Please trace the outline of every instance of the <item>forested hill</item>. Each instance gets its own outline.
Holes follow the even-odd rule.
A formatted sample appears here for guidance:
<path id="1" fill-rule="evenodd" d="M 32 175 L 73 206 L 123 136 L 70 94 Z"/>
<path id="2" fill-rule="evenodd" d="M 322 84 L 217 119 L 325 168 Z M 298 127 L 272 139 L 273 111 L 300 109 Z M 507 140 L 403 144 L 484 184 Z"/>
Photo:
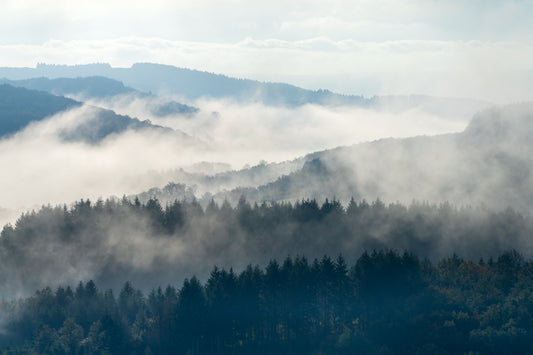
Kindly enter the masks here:
<path id="1" fill-rule="evenodd" d="M 0 84 L 0 137 L 10 135 L 22 129 L 32 122 L 41 120 L 45 118 L 74 107 L 79 107 L 81 103 L 67 98 L 56 96 L 43 92 L 21 88 L 17 88 L 6 84 Z"/>
<path id="2" fill-rule="evenodd" d="M 92 76 L 94 77 L 72 78 L 59 78 L 51 79 L 44 77 L 33 78 L 21 80 L 12 80 L 2 79 L 8 84 L 13 86 L 22 87 L 33 90 L 45 91 L 55 95 L 63 96 L 69 94 L 73 95 L 80 94 L 84 96 L 96 98 L 102 98 L 119 95 L 132 94 L 137 91 L 132 88 L 124 86 L 124 84 L 118 81 L 103 77 Z"/>
<path id="3" fill-rule="evenodd" d="M 185 133 L 161 126 L 152 124 L 149 120 L 141 120 L 124 115 L 119 115 L 114 112 L 115 111 L 92 107 L 88 115 L 82 115 L 85 119 L 76 126 L 61 130 L 60 137 L 66 141 L 80 141 L 92 144 L 98 144 L 107 137 L 125 132 L 130 130 L 135 131 L 153 130 L 155 131 L 169 133 L 178 135 L 185 139 L 190 139 Z"/>
<path id="4" fill-rule="evenodd" d="M 73 114 L 79 118 L 76 125 L 69 124 L 64 127 L 59 124 L 57 130 L 60 138 L 67 141 L 81 141 L 93 144 L 98 143 L 110 135 L 124 132 L 128 130 L 144 130 L 149 129 L 168 132 L 173 132 L 187 138 L 186 134 L 156 125 L 146 120 L 142 121 L 138 119 L 123 115 L 117 115 L 114 111 L 91 107 L 81 110 L 82 103 L 63 97 L 36 90 L 30 90 L 5 84 L 0 87 L 0 137 L 7 137 L 22 130 L 31 123 L 42 121 L 52 116 L 71 109 L 80 108 L 80 111 Z"/>
<path id="5" fill-rule="evenodd" d="M 364 201 L 352 201 L 344 207 L 337 201 L 302 200 L 294 204 L 282 203 L 251 205 L 243 199 L 234 208 L 226 202 L 220 205 L 213 202 L 203 209 L 197 202 L 177 201 L 163 207 L 157 200 L 150 200 L 145 204 L 124 199 L 92 202 L 83 199 L 72 206 L 44 207 L 38 211 L 22 215 L 14 226 L 6 225 L 0 235 L 0 297 L 9 298 L 15 295 L 26 295 L 39 287 L 50 286 L 92 279 L 103 287 L 113 287 L 127 279 L 144 289 L 187 277 L 194 273 L 201 278 L 206 278 L 212 266 L 243 268 L 249 263 L 266 264 L 272 258 L 282 259 L 288 255 L 301 255 L 311 258 L 342 253 L 349 260 L 356 258 L 365 250 L 391 248 L 416 252 L 420 257 L 436 260 L 456 253 L 473 260 L 495 258 L 498 254 L 511 249 L 518 249 L 528 258 L 533 257 L 533 219 L 510 209 L 498 212 L 469 208 L 458 209 L 448 204 L 439 205 L 415 204 L 408 207 L 398 204 L 386 205 L 378 200 L 370 204 Z"/>
<path id="6" fill-rule="evenodd" d="M 91 76 L 89 77 L 65 78 L 59 78 L 51 79 L 44 77 L 35 78 L 20 80 L 12 80 L 2 79 L 0 82 L 4 82 L 13 86 L 22 87 L 33 90 L 45 91 L 54 95 L 67 96 L 73 96 L 82 100 L 94 100 L 98 101 L 107 100 L 127 100 L 144 99 L 148 100 L 147 107 L 151 114 L 156 116 L 179 115 L 191 116 L 199 112 L 198 108 L 183 104 L 175 101 L 162 98 L 136 90 L 130 87 L 124 86 L 123 82 L 99 76 Z"/>

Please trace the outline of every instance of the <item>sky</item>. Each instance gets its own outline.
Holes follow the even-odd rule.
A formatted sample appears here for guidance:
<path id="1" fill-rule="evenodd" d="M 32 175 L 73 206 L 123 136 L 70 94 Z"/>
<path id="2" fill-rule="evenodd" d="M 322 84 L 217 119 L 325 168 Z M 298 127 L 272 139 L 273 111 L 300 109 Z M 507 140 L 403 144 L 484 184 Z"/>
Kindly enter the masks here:
<path id="1" fill-rule="evenodd" d="M 440 1 L 434 0 L 379 0 L 321 1 L 179 0 L 123 1 L 3 0 L 0 15 L 0 66 L 34 66 L 38 63 L 59 64 L 81 64 L 106 61 L 114 66 L 127 67 L 136 62 L 154 62 L 267 81 L 282 81 L 313 89 L 322 88 L 348 94 L 424 94 L 453 97 L 467 97 L 502 103 L 531 100 L 533 89 L 533 23 L 529 16 L 533 11 L 533 1 L 463 0 Z"/>

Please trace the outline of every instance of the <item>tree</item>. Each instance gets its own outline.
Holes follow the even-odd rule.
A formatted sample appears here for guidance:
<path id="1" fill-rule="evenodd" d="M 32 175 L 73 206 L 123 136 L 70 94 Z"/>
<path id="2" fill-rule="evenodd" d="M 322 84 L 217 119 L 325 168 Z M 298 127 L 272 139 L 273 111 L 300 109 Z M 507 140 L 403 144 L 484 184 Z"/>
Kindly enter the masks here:
<path id="1" fill-rule="evenodd" d="M 203 287 L 195 276 L 194 277 L 189 280 L 185 278 L 183 285 L 178 294 L 178 333 L 182 339 L 182 343 L 185 344 L 187 349 L 192 349 L 192 353 L 200 354 L 200 339 L 206 332 L 206 325 L 207 307 L 205 295 Z"/>
<path id="2" fill-rule="evenodd" d="M 37 353 L 42 354 L 59 354 L 63 353 L 62 345 L 59 340 L 59 337 L 55 329 L 51 328 L 45 323 L 41 328 L 34 342 L 34 349 Z"/>
<path id="3" fill-rule="evenodd" d="M 64 349 L 67 354 L 77 354 L 80 348 L 81 342 L 83 339 L 83 328 L 75 322 L 74 318 L 67 318 L 59 331 L 60 339 L 62 345 Z"/>

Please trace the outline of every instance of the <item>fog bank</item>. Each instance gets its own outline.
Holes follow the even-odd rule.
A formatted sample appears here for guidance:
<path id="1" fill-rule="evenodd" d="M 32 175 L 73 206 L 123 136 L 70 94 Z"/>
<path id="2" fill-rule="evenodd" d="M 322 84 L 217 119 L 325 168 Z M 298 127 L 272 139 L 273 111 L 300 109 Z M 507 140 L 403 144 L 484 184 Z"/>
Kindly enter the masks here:
<path id="1" fill-rule="evenodd" d="M 1 206 L 5 208 L 20 211 L 50 203 L 69 203 L 82 197 L 89 198 L 129 195 L 174 181 L 172 171 L 181 168 L 189 169 L 199 162 L 214 162 L 233 169 L 256 165 L 261 162 L 280 162 L 293 159 L 311 152 L 386 137 L 402 137 L 460 131 L 467 125 L 466 118 L 455 119 L 415 108 L 398 112 L 350 107 L 334 107 L 306 105 L 299 108 L 269 107 L 259 104 L 241 104 L 225 101 L 199 101 L 194 104 L 202 109 L 195 116 L 171 115 L 154 118 L 149 109 L 153 99 L 133 99 L 128 96 L 106 101 L 90 102 L 143 120 L 148 118 L 154 123 L 184 132 L 191 137 L 154 130 L 129 131 L 109 136 L 97 145 L 61 140 L 61 132 L 72 129 L 96 116 L 98 111 L 88 105 L 53 116 L 44 121 L 35 123 L 12 137 L 0 140 L 0 165 L 7 167 L 0 178 L 0 183 L 11 188 L 2 191 Z M 284 169 L 279 175 L 291 172 Z M 12 219 L 3 216 L 5 222 Z M 238 186 L 223 186 L 232 189 Z M 264 179 L 257 183 L 267 183 Z"/>

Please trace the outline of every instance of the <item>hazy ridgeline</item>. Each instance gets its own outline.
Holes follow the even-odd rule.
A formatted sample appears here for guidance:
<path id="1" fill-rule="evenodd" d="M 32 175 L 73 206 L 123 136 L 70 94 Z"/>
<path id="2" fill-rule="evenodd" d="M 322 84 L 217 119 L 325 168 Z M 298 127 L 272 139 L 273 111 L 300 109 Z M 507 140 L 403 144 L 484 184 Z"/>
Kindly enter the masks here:
<path id="1" fill-rule="evenodd" d="M 431 136 L 421 136 L 398 139 L 390 138 L 311 153 L 294 160 L 277 164 L 260 164 L 252 168 L 207 175 L 178 172 L 167 175 L 170 181 L 177 181 L 181 184 L 169 184 L 162 188 L 153 188 L 137 195 L 143 203 L 155 196 L 163 203 L 171 203 L 176 199 L 189 198 L 193 194 L 205 204 L 212 198 L 221 203 L 226 199 L 235 205 L 242 195 L 250 202 L 275 201 L 296 201 L 302 198 L 314 198 L 321 201 L 334 196 L 345 204 L 352 198 L 372 200 L 378 198 L 388 202 L 398 201 L 407 205 L 413 200 L 437 203 L 448 201 L 455 205 L 485 206 L 493 210 L 503 210 L 509 206 L 525 214 L 533 213 L 533 159 L 530 152 L 533 148 L 531 137 L 533 133 L 533 105 L 529 103 L 495 107 L 476 114 L 464 132 Z"/>
<path id="2" fill-rule="evenodd" d="M 44 207 L 38 211 L 22 215 L 14 226 L 6 225 L 0 235 L 0 294 L 5 298 L 28 294 L 41 287 L 63 285 L 91 279 L 105 288 L 115 287 L 128 279 L 145 290 L 161 284 L 180 281 L 193 274 L 204 280 L 213 266 L 241 269 L 250 263 L 267 264 L 270 259 L 301 255 L 310 258 L 342 254 L 348 260 L 354 260 L 365 250 L 388 248 L 415 252 L 421 257 L 435 260 L 455 254 L 474 260 L 493 257 L 509 249 L 519 249 L 527 259 L 533 256 L 532 240 L 533 220 L 510 209 L 494 213 L 485 209 L 462 208 L 458 209 L 448 204 L 434 205 L 414 203 L 408 207 L 400 204 L 391 204 L 387 206 L 378 200 L 371 203 L 351 201 L 345 208 L 337 201 L 326 201 L 320 204 L 313 200 L 305 200 L 295 203 L 265 203 L 251 206 L 242 198 L 234 208 L 227 201 L 221 205 L 211 202 L 204 209 L 196 202 L 177 201 L 164 207 L 156 200 L 150 200 L 145 204 L 124 199 L 92 202 L 81 200 L 72 207 Z"/>
<path id="3" fill-rule="evenodd" d="M 451 117 L 463 116 L 468 112 L 476 111 L 488 105 L 482 100 L 442 98 L 423 95 L 374 96 L 368 99 L 360 95 L 344 95 L 325 90 L 308 90 L 290 84 L 241 79 L 207 72 L 152 63 L 137 63 L 128 68 L 115 68 L 103 63 L 84 65 L 52 65 L 40 64 L 35 68 L 10 68 L 0 67 L 0 77 L 11 79 L 12 84 L 29 88 L 47 91 L 62 95 L 75 95 L 80 94 L 86 97 L 101 98 L 134 93 L 134 89 L 145 92 L 152 92 L 157 95 L 176 96 L 189 101 L 200 99 L 227 99 L 242 103 L 259 102 L 269 106 L 295 107 L 311 104 L 337 106 L 349 106 L 389 108 L 399 111 L 421 105 L 425 110 L 442 112 L 442 107 L 446 107 L 446 113 Z"/>

